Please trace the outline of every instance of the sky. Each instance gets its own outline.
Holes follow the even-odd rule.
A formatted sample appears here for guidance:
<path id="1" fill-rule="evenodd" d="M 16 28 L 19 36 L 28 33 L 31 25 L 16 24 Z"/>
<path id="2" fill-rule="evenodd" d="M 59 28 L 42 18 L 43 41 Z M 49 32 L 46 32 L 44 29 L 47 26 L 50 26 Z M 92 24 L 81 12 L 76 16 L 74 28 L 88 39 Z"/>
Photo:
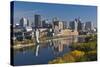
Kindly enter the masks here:
<path id="1" fill-rule="evenodd" d="M 30 2 L 17 1 L 15 2 L 14 3 L 14 23 L 19 23 L 20 19 L 23 17 L 27 18 L 27 20 L 28 18 L 30 22 L 34 22 L 34 15 L 36 14 L 40 14 L 42 17 L 42 19 L 49 19 L 47 20 L 52 21 L 53 18 L 56 17 L 60 20 L 63 21 L 68 21 L 66 22 L 72 21 L 76 18 L 80 17 L 80 18 L 83 24 L 84 23 L 88 21 L 94 22 L 93 23 L 96 28 L 97 24 L 97 8 L 96 6 L 80 5 L 65 4 L 58 4 L 44 3 Z"/>

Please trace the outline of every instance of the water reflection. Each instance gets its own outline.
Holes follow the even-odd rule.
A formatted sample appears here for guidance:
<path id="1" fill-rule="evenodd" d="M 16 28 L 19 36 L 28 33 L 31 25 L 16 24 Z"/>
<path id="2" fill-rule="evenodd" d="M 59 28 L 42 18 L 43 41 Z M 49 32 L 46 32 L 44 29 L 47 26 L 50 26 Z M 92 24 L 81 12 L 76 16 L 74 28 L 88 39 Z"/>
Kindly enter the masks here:
<path id="1" fill-rule="evenodd" d="M 38 56 L 39 54 L 39 50 L 44 48 L 48 48 L 49 49 L 50 48 L 54 54 L 56 54 L 62 52 L 64 49 L 64 47 L 68 48 L 69 44 L 73 43 L 72 42 L 72 40 L 66 39 L 57 39 L 53 40 L 49 40 L 48 42 L 42 43 L 38 44 L 40 43 L 37 43 L 33 46 L 29 47 L 21 48 L 17 50 L 15 50 L 15 51 L 24 53 L 31 50 L 31 51 L 35 51 L 33 53 L 35 52 L 35 55 Z"/>
<path id="2" fill-rule="evenodd" d="M 14 64 L 17 65 L 33 64 L 47 64 L 48 62 L 49 61 L 57 57 L 61 56 L 65 53 L 71 52 L 70 51 L 69 45 L 73 44 L 71 43 L 73 42 L 77 42 L 81 39 L 75 36 L 73 37 L 69 37 L 65 38 L 55 39 L 51 40 L 53 39 L 47 41 L 43 43 L 37 43 L 34 45 L 30 47 L 28 47 L 17 49 L 14 51 Z"/>

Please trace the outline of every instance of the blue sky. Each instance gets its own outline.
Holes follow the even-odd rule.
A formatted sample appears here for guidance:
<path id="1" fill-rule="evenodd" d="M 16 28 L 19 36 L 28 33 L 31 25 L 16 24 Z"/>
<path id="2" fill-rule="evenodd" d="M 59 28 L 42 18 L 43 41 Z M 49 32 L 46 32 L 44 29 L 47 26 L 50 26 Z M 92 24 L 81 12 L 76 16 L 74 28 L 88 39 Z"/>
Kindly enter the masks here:
<path id="1" fill-rule="evenodd" d="M 49 19 L 47 20 L 52 21 L 53 17 L 57 17 L 61 20 L 67 21 L 68 22 L 73 20 L 78 17 L 80 17 L 83 23 L 87 21 L 92 21 L 96 27 L 97 23 L 97 7 L 95 6 L 89 6 L 77 5 L 73 5 L 69 4 L 71 5 L 65 4 L 53 4 L 43 3 L 25 2 L 17 1 L 15 2 L 14 3 L 14 23 L 19 23 L 20 18 L 24 17 L 29 19 L 31 21 L 29 22 L 34 22 L 34 14 L 40 14 L 42 17 L 42 19 Z"/>

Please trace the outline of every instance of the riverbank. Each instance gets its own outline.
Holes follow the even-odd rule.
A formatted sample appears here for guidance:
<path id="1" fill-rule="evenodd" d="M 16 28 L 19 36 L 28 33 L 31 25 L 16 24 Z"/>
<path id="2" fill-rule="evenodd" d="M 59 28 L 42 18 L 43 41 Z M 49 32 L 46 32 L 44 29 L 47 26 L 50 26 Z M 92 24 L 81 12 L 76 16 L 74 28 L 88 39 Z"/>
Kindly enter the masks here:
<path id="1" fill-rule="evenodd" d="M 87 42 L 81 43 L 73 43 L 73 45 L 70 45 L 71 52 L 65 54 L 61 57 L 58 57 L 48 62 L 50 64 L 64 63 L 76 62 L 80 62 L 93 61 L 97 61 L 97 39 L 96 41 L 95 37 L 90 37 L 92 38 L 92 42 L 91 40 Z"/>
<path id="2" fill-rule="evenodd" d="M 24 48 L 25 47 L 32 46 L 36 45 L 36 42 L 34 38 L 33 40 L 28 40 L 20 41 L 16 41 L 12 42 L 14 43 L 11 47 L 15 49 Z M 53 37 L 43 37 L 39 38 L 40 42 L 38 43 L 44 43 L 52 40 L 56 40 L 60 39 L 58 40 L 63 39 L 72 39 L 74 37 L 72 36 L 57 36 Z M 76 36 L 79 37 L 89 37 L 91 35 L 79 35 L 81 36 Z"/>
<path id="3" fill-rule="evenodd" d="M 37 44 L 35 40 L 34 42 L 31 41 L 27 42 L 26 43 L 24 42 L 25 43 L 22 42 L 18 43 L 20 42 L 18 42 L 12 46 L 12 48 L 17 49 L 27 47 L 31 46 L 35 46 Z M 45 38 L 41 38 L 39 43 L 41 44 L 42 43 L 48 42 L 52 40 L 54 41 L 57 40 L 67 39 L 71 39 L 73 37 L 68 36 L 70 37 L 62 36 L 60 37 L 51 37 Z"/>

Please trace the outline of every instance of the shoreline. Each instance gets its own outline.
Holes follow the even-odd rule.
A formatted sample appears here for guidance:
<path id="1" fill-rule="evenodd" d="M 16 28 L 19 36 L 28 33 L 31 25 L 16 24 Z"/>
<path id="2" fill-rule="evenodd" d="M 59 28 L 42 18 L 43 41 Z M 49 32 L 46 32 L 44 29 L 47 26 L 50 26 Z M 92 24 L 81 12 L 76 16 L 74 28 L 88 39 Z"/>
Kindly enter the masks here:
<path id="1" fill-rule="evenodd" d="M 36 42 L 35 43 L 31 43 L 23 44 L 19 44 L 12 46 L 12 48 L 17 49 L 18 49 L 31 46 L 35 46 Z M 56 38 L 52 38 L 45 40 L 41 40 L 40 43 L 48 42 L 52 40 L 57 40 L 64 39 L 68 39 L 72 37 L 65 38 L 67 37 L 58 37 Z"/>
<path id="2" fill-rule="evenodd" d="M 56 36 L 58 37 L 53 37 L 43 40 L 44 39 L 40 39 L 40 43 L 48 42 L 52 40 L 65 39 L 72 39 L 72 36 Z M 32 42 L 34 43 L 29 43 L 23 44 L 19 43 L 21 44 L 18 44 L 11 46 L 11 48 L 18 49 L 31 46 L 35 46 L 36 42 Z M 89 35 L 87 35 L 78 35 L 78 37 L 85 37 Z"/>

